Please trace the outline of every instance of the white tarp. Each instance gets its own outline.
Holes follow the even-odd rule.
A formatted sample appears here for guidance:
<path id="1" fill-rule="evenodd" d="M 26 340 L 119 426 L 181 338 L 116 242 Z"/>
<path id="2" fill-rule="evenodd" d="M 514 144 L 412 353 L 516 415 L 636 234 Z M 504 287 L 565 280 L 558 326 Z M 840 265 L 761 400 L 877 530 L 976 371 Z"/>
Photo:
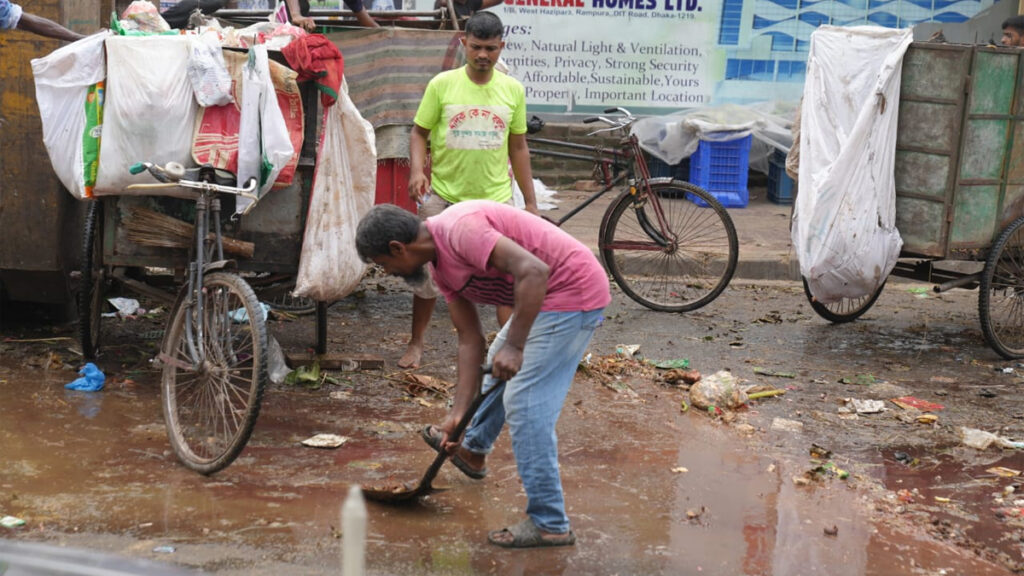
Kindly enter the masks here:
<path id="1" fill-rule="evenodd" d="M 821 26 L 812 34 L 802 106 L 798 192 L 794 206 L 791 235 L 802 273 L 814 298 L 824 304 L 871 294 L 884 282 L 895 264 L 903 244 L 895 224 L 895 196 L 894 165 L 902 58 L 912 40 L 912 31 L 872 27 L 845 27 Z"/>

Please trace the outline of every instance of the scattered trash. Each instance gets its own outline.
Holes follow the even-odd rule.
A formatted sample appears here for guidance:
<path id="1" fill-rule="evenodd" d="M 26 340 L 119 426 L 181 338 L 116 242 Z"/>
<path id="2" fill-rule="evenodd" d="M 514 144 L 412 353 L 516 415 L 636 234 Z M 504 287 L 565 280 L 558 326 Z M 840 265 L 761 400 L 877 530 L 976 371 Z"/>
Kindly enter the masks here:
<path id="1" fill-rule="evenodd" d="M 326 383 L 335 384 L 339 384 L 338 380 L 320 371 L 319 361 L 314 361 L 311 366 L 300 366 L 288 373 L 284 379 L 284 383 L 290 385 L 300 385 L 312 390 L 318 389 Z"/>
<path id="2" fill-rule="evenodd" d="M 909 462 L 911 459 L 910 455 L 905 452 L 897 451 L 893 453 L 894 459 L 900 462 L 905 463 Z"/>
<path id="3" fill-rule="evenodd" d="M 152 551 L 156 553 L 174 553 L 177 549 L 173 546 L 167 545 L 155 546 Z"/>
<path id="4" fill-rule="evenodd" d="M 849 472 L 840 468 L 831 462 L 824 462 L 824 463 L 813 468 L 804 475 L 813 479 L 817 479 L 825 477 L 836 477 L 842 480 L 846 480 L 849 476 Z"/>
<path id="5" fill-rule="evenodd" d="M 671 472 L 676 473 L 687 473 L 688 469 L 684 467 L 677 467 L 671 469 Z"/>
<path id="6" fill-rule="evenodd" d="M 999 371 L 1004 374 L 1013 374 L 1015 371 L 1013 367 L 994 367 L 994 370 Z"/>
<path id="7" fill-rule="evenodd" d="M 804 426 L 803 422 L 780 418 L 774 418 L 771 425 L 771 429 L 788 432 L 798 433 L 803 431 Z"/>
<path id="8" fill-rule="evenodd" d="M 809 477 L 803 476 L 794 476 L 792 479 L 793 483 L 798 486 L 804 486 L 809 485 L 811 481 Z"/>
<path id="9" fill-rule="evenodd" d="M 827 536 L 836 537 L 838 534 L 838 529 L 837 525 L 832 525 L 834 526 L 824 528 L 824 534 Z"/>
<path id="10" fill-rule="evenodd" d="M 437 378 L 425 375 L 410 373 L 405 373 L 403 377 L 403 381 L 406 385 L 405 391 L 409 394 L 415 397 L 432 396 L 441 399 L 445 399 L 449 397 L 453 384 Z"/>
<path id="11" fill-rule="evenodd" d="M 810 450 L 810 455 L 814 458 L 825 460 L 832 456 L 832 451 L 825 448 L 817 444 L 812 443 Z"/>
<path id="12" fill-rule="evenodd" d="M 616 348 L 616 353 L 621 356 L 628 358 L 632 358 L 639 351 L 640 347 L 639 345 L 618 345 Z"/>
<path id="13" fill-rule="evenodd" d="M 138 300 L 127 298 L 115 297 L 107 300 L 116 310 L 116 312 L 104 313 L 102 317 L 116 317 L 125 318 L 136 314 L 140 312 L 140 304 Z"/>
<path id="14" fill-rule="evenodd" d="M 1021 471 L 1016 470 L 1000 466 L 992 467 L 993 468 L 986 469 L 986 472 L 997 475 L 1003 477 L 1013 477 L 1021 475 Z"/>
<path id="15" fill-rule="evenodd" d="M 651 364 L 656 368 L 669 370 L 674 369 L 685 369 L 689 368 L 689 360 L 684 358 L 676 359 L 654 362 Z"/>
<path id="16" fill-rule="evenodd" d="M 697 521 L 703 514 L 707 509 L 703 506 L 699 509 L 689 509 L 686 511 L 687 519 L 691 521 Z"/>
<path id="17" fill-rule="evenodd" d="M 929 289 L 925 287 L 912 287 L 907 290 L 912 294 L 914 294 L 916 298 L 921 298 L 925 299 L 930 297 L 929 293 Z"/>
<path id="18" fill-rule="evenodd" d="M 851 378 L 845 377 L 842 378 L 838 381 L 843 384 L 864 385 L 870 385 L 877 382 L 876 378 L 870 374 L 858 374 Z"/>
<path id="19" fill-rule="evenodd" d="M 675 368 L 667 370 L 662 376 L 664 382 L 674 385 L 681 385 L 679 384 L 691 385 L 700 380 L 702 376 L 700 372 L 696 370 L 692 370 Z"/>
<path id="20" fill-rule="evenodd" d="M 684 397 L 684 399 L 681 400 L 681 404 L 680 409 L 681 407 L 681 412 L 685 413 L 689 410 L 689 406 Z"/>
<path id="21" fill-rule="evenodd" d="M 985 450 L 994 444 L 1002 448 L 1013 449 L 1020 449 L 1024 448 L 1024 442 L 1014 441 L 990 432 L 965 427 L 961 427 L 960 430 L 964 445 L 981 450 Z"/>
<path id="22" fill-rule="evenodd" d="M 997 394 L 987 389 L 981 389 L 977 394 L 978 396 L 988 398 L 993 398 L 997 396 Z"/>
<path id="23" fill-rule="evenodd" d="M 767 390 L 761 390 L 754 392 L 747 392 L 747 396 L 749 400 L 753 400 L 767 398 L 783 395 L 787 392 L 782 389 L 769 389 Z"/>
<path id="24" fill-rule="evenodd" d="M 13 528 L 23 526 L 26 524 L 25 520 L 16 517 L 10 516 L 5 516 L 0 519 L 0 526 L 7 528 Z"/>
<path id="25" fill-rule="evenodd" d="M 854 399 L 850 399 L 848 403 L 852 404 L 857 414 L 869 414 L 878 413 L 886 411 L 885 402 L 880 400 Z"/>
<path id="26" fill-rule="evenodd" d="M 690 388 L 690 399 L 692 404 L 699 409 L 705 409 L 713 406 L 728 409 L 735 409 L 747 402 L 747 395 L 740 389 L 736 377 L 728 371 L 719 371 L 712 375 L 702 379 Z"/>
<path id="27" fill-rule="evenodd" d="M 922 414 L 917 417 L 916 422 L 923 424 L 935 424 L 938 420 L 938 416 L 933 414 Z"/>
<path id="28" fill-rule="evenodd" d="M 938 502 L 939 503 L 950 503 L 951 499 L 947 497 L 934 496 L 934 501 Z"/>
<path id="29" fill-rule="evenodd" d="M 337 448 L 349 441 L 350 437 L 340 436 L 335 434 L 321 433 L 301 441 L 301 444 L 311 447 L 320 448 Z"/>
<path id="30" fill-rule="evenodd" d="M 104 387 L 105 375 L 94 363 L 88 363 L 78 372 L 81 377 L 65 385 L 65 389 L 91 392 L 100 390 Z"/>
<path id="31" fill-rule="evenodd" d="M 760 367 L 753 367 L 753 373 L 760 375 L 773 377 L 788 378 L 792 379 L 797 377 L 797 374 L 793 372 L 784 372 L 776 371 Z"/>
<path id="32" fill-rule="evenodd" d="M 228 317 L 235 323 L 244 323 L 249 321 L 248 313 L 246 307 L 242 307 L 228 313 Z M 271 308 L 267 303 L 259 302 L 262 311 L 264 320 L 267 320 Z"/>
<path id="33" fill-rule="evenodd" d="M 934 403 L 911 396 L 906 396 L 893 399 L 890 401 L 904 409 L 916 409 L 925 412 L 935 412 L 944 410 L 944 406 L 940 404 Z"/>
<path id="34" fill-rule="evenodd" d="M 268 365 L 267 369 L 268 377 L 273 384 L 283 384 L 290 372 L 287 366 L 282 348 L 276 338 L 268 334 Z"/>

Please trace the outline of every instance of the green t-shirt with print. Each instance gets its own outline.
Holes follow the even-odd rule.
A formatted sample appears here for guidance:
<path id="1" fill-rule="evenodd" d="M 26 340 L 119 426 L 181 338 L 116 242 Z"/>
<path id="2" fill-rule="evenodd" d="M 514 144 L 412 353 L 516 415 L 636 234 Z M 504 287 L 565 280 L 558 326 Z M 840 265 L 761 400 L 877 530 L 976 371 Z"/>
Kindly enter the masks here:
<path id="1" fill-rule="evenodd" d="M 479 85 L 470 80 L 464 67 L 439 73 L 428 84 L 414 120 L 417 125 L 430 131 L 431 171 L 431 184 L 433 191 L 449 202 L 479 199 L 507 202 L 512 194 L 508 163 L 508 134 L 524 134 L 526 130 L 526 108 L 524 87 L 518 81 L 496 70 L 487 85 Z"/>

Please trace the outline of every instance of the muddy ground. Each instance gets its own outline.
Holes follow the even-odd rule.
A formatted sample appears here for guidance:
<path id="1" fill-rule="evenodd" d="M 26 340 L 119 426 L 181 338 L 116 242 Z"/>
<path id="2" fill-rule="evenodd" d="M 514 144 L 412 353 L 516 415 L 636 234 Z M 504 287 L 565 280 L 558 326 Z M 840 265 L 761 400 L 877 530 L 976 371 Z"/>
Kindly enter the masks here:
<path id="1" fill-rule="evenodd" d="M 1001 477 L 993 468 L 1023 469 L 1019 451 L 964 447 L 958 429 L 964 426 L 1024 439 L 1024 367 L 998 358 L 984 343 L 977 323 L 977 291 L 930 294 L 917 284 L 891 282 L 873 309 L 855 324 L 833 326 L 814 315 L 798 283 L 735 281 L 717 301 L 697 312 L 678 315 L 650 312 L 617 293 L 590 348 L 590 362 L 578 375 L 559 425 L 562 471 L 577 547 L 523 553 L 498 549 L 486 543 L 486 532 L 519 521 L 525 504 L 506 437 L 498 443 L 487 480 L 473 481 L 445 467 L 436 484 L 451 487 L 407 508 L 369 503 L 368 574 L 1004 574 L 1022 571 L 1024 527 L 1020 477 Z M 206 478 L 188 470 L 171 454 L 159 409 L 159 374 L 150 366 L 167 314 L 105 322 L 101 367 L 109 378 L 102 393 L 64 391 L 80 366 L 72 324 L 41 326 L 28 319 L 4 327 L 0 344 L 0 442 L 4 472 L 0 479 L 0 513 L 26 520 L 21 528 L 0 528 L 0 536 L 153 559 L 217 574 L 329 574 L 340 567 L 339 509 L 350 485 L 419 477 L 434 456 L 417 432 L 445 414 L 444 396 L 411 394 L 406 375 L 394 367 L 408 336 L 411 309 L 409 293 L 389 279 L 367 278 L 358 293 L 330 307 L 329 351 L 382 358 L 384 370 L 328 373 L 336 382 L 314 387 L 272 385 L 248 448 L 230 468 Z M 747 385 L 766 385 L 786 392 L 720 415 L 683 407 L 687 391 L 663 381 L 664 372 L 643 362 L 682 359 L 706 376 L 727 369 Z M 417 375 L 453 382 L 455 334 L 440 304 L 429 331 L 430 344 Z M 275 317 L 270 330 L 286 350 L 300 350 L 314 343 L 313 316 Z M 889 401 L 904 395 L 942 405 L 933 423 Z M 334 451 L 303 447 L 299 441 L 322 431 L 347 436 L 351 441 Z M 848 398 L 884 400 L 885 412 L 859 415 L 846 412 Z M 640 346 L 633 358 L 616 352 Z M 811 456 L 814 444 L 831 453 Z M 492 331 L 493 313 L 481 314 Z"/>

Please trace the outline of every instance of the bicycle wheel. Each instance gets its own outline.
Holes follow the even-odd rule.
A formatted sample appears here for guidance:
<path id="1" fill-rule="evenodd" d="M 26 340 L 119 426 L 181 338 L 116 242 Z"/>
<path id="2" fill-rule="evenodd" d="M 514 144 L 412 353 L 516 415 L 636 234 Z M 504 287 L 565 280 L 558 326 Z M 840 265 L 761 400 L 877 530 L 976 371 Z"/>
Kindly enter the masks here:
<path id="1" fill-rule="evenodd" d="M 806 279 L 803 279 L 803 286 L 805 294 L 813 310 L 824 319 L 837 324 L 850 322 L 858 318 L 871 308 L 882 292 L 886 282 L 882 283 L 874 293 L 857 298 L 844 298 L 834 303 L 824 304 L 815 300 L 809 289 Z"/>
<path id="2" fill-rule="evenodd" d="M 100 329 L 104 299 L 107 287 L 107 276 L 102 261 L 102 244 L 103 204 L 101 200 L 95 198 L 89 205 L 84 226 L 82 241 L 81 280 L 77 296 L 79 340 L 84 358 L 88 360 L 95 360 L 100 346 Z"/>
<path id="3" fill-rule="evenodd" d="M 979 315 L 983 333 L 987 342 L 998 354 L 1007 359 L 1018 359 L 1024 357 L 1024 216 L 1014 221 L 1001 233 L 990 250 L 982 275 L 979 298 Z"/>
<path id="4" fill-rule="evenodd" d="M 190 295 L 185 291 L 179 296 L 163 346 L 162 405 L 170 442 L 179 459 L 188 467 L 203 474 L 209 474 L 225 468 L 240 454 L 251 434 L 259 412 L 266 379 L 268 341 L 263 310 L 249 285 L 234 273 L 216 272 L 204 277 L 205 306 L 203 317 L 195 323 L 202 323 L 205 360 L 195 367 L 189 347 L 186 324 L 196 311 L 187 304 Z M 198 326 L 193 326 L 192 333 L 198 339 Z"/>
<path id="5" fill-rule="evenodd" d="M 635 301 L 653 310 L 673 312 L 693 311 L 709 303 L 722 292 L 734 274 L 738 257 L 738 241 L 734 225 L 727 212 L 713 196 L 693 184 L 675 180 L 651 185 L 653 197 L 638 197 L 626 192 L 613 203 L 603 219 L 599 233 L 601 257 L 610 274 L 623 291 Z M 657 215 L 658 208 L 663 213 L 667 229 L 662 232 Z M 695 196 L 708 205 L 702 208 L 690 200 Z"/>

